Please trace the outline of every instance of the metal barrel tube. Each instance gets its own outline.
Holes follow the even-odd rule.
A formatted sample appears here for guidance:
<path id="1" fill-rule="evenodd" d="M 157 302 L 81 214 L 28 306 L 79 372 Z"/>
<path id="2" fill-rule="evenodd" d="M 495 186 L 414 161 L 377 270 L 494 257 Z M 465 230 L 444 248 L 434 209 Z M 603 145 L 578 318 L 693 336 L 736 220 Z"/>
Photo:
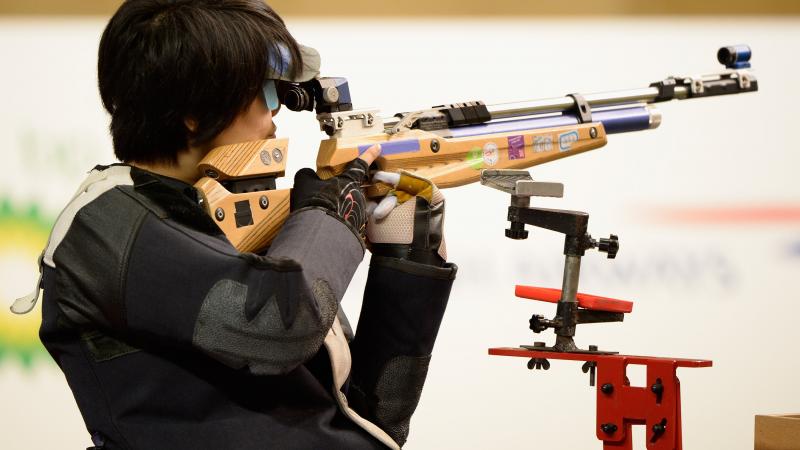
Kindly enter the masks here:
<path id="1" fill-rule="evenodd" d="M 498 133 L 574 125 L 579 123 L 578 117 L 571 114 L 564 114 L 539 117 L 535 116 L 502 121 L 494 121 L 483 124 L 452 128 L 434 132 L 444 137 L 462 137 L 473 136 L 491 133 Z M 612 134 L 650 129 L 659 127 L 661 115 L 655 107 L 646 105 L 627 108 L 617 108 L 593 111 L 592 116 L 593 122 L 602 122 L 607 134 Z"/>
<path id="2" fill-rule="evenodd" d="M 551 120 L 553 116 L 544 115 L 562 113 L 552 126 L 572 125 L 578 122 L 575 116 L 568 113 L 576 106 L 572 96 L 546 99 L 495 104 L 486 106 L 492 117 L 492 121 L 482 125 L 489 125 L 498 120 L 522 118 L 522 120 L 528 120 L 535 119 L 527 116 L 541 115 L 546 117 L 534 118 L 546 121 Z M 644 104 L 652 102 L 657 98 L 659 92 L 657 88 L 644 88 L 582 95 L 593 109 L 599 109 L 629 105 L 633 108 L 645 108 Z M 385 128 L 389 129 L 398 123 L 399 119 L 395 117 L 388 117 L 383 119 Z M 686 87 L 680 86 L 675 88 L 676 98 L 687 98 Z M 657 120 L 650 121 L 656 125 L 643 128 L 626 129 L 621 131 L 633 131 L 657 127 L 660 122 L 660 114 Z M 462 136 L 476 134 L 471 132 L 455 132 L 455 128 L 452 136 Z M 600 111 L 593 111 L 593 117 L 602 112 Z M 472 125 L 460 128 L 473 129 Z M 501 129 L 507 125 L 500 125 Z M 607 129 L 610 134 L 614 132 Z"/>
<path id="3" fill-rule="evenodd" d="M 495 104 L 487 106 L 493 120 L 518 117 L 536 114 L 557 113 L 569 111 L 575 107 L 575 103 L 572 97 L 565 97 Z M 642 88 L 637 89 L 588 94 L 582 94 L 584 98 L 592 108 L 629 104 L 640 102 L 652 102 L 658 96 L 659 92 L 657 88 Z"/>
<path id="4" fill-rule="evenodd" d="M 537 114 L 558 113 L 568 112 L 576 107 L 575 100 L 569 96 L 563 97 L 486 105 L 493 120 L 518 117 Z M 648 103 L 665 100 L 659 98 L 659 90 L 656 86 L 643 88 L 586 94 L 581 95 L 592 108 L 641 103 Z M 749 68 L 750 49 L 746 46 L 735 46 L 720 49 L 719 56 L 720 62 L 735 68 Z M 711 86 L 718 84 L 738 84 L 741 77 L 746 76 L 754 81 L 755 77 L 747 71 L 735 72 L 729 71 L 707 74 L 693 79 Z M 674 99 L 680 100 L 704 95 L 692 94 L 688 85 L 677 84 L 674 88 Z M 757 88 L 742 87 L 738 89 L 724 90 L 712 95 L 720 95 L 745 91 L 755 91 Z M 731 73 L 735 73 L 737 78 L 730 78 Z"/>
<path id="5" fill-rule="evenodd" d="M 493 120 L 507 119 L 535 115 L 554 113 L 563 113 L 571 110 L 576 106 L 573 97 L 565 97 L 502 103 L 486 106 Z M 582 95 L 592 108 L 604 107 L 629 104 L 652 102 L 658 96 L 658 89 L 654 88 L 637 89 L 606 92 Z M 400 120 L 395 117 L 382 119 L 387 128 L 396 124 Z"/>

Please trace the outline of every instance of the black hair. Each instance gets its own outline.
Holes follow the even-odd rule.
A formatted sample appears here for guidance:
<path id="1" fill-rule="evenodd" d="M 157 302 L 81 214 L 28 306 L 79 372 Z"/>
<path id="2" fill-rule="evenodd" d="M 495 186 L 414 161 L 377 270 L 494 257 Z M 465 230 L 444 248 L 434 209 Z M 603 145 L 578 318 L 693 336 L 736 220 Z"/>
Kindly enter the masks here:
<path id="1" fill-rule="evenodd" d="M 247 108 L 260 93 L 266 75 L 272 66 L 294 77 L 302 71 L 302 61 L 298 44 L 287 30 L 283 21 L 263 0 L 126 0 L 113 16 L 105 29 L 100 42 L 98 60 L 98 84 L 103 105 L 111 115 L 111 131 L 115 154 L 121 161 L 147 163 L 175 163 L 179 152 L 191 145 L 200 146 L 209 142 L 232 123 L 236 116 Z M 280 48 L 288 52 L 291 67 L 285 67 Z M 186 127 L 187 118 L 197 125 L 192 131 Z"/>

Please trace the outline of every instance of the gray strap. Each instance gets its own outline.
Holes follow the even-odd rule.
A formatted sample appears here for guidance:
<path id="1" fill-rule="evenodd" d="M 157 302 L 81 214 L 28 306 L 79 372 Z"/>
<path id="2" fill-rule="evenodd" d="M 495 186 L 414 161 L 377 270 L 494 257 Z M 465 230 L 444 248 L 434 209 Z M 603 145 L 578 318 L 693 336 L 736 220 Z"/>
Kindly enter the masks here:
<path id="1" fill-rule="evenodd" d="M 332 393 L 340 409 L 349 419 L 389 448 L 395 450 L 400 450 L 400 446 L 383 430 L 377 425 L 362 417 L 350 407 L 347 398 L 341 390 L 350 373 L 352 360 L 348 345 L 340 321 L 336 318 L 324 341 L 331 363 L 333 379 Z"/>
<path id="2" fill-rule="evenodd" d="M 12 313 L 20 315 L 30 312 L 34 307 L 40 295 L 41 291 L 42 271 L 41 266 L 44 254 L 44 252 L 38 257 L 39 274 L 33 291 L 26 296 L 16 299 L 10 308 Z"/>
<path id="3" fill-rule="evenodd" d="M 59 215 L 52 230 L 46 246 L 38 260 L 40 273 L 33 291 L 29 294 L 16 300 L 10 308 L 14 314 L 26 314 L 33 309 L 40 295 L 42 276 L 42 263 L 55 268 L 53 256 L 57 248 L 65 237 L 78 211 L 104 193 L 119 185 L 133 185 L 129 166 L 112 166 L 104 170 L 92 170 L 89 175 L 79 187 L 68 204 Z"/>

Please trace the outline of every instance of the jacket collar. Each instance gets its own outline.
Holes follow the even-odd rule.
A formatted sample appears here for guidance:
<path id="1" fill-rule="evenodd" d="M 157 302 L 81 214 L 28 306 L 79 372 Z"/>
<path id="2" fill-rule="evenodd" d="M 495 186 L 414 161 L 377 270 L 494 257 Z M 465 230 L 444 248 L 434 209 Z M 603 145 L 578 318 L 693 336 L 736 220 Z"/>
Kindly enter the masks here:
<path id="1" fill-rule="evenodd" d="M 131 166 L 131 177 L 134 183 L 134 190 L 144 196 L 164 210 L 170 219 L 189 227 L 207 234 L 216 235 L 224 234 L 201 205 L 201 197 L 194 187 L 180 180 L 160 175 L 135 167 Z"/>

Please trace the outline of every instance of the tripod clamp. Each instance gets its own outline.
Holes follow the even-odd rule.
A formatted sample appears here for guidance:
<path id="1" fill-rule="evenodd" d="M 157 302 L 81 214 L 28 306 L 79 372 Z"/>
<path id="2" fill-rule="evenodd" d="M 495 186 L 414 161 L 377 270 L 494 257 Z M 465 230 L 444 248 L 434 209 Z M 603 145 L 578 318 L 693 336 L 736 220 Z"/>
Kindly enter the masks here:
<path id="1" fill-rule="evenodd" d="M 580 349 L 575 345 L 574 340 L 577 324 L 584 323 L 622 322 L 625 312 L 632 310 L 632 303 L 577 293 L 581 259 L 587 250 L 596 249 L 607 254 L 608 259 L 614 259 L 619 249 L 619 238 L 612 234 L 609 238 L 595 240 L 587 232 L 589 215 L 584 212 L 530 207 L 530 197 L 563 197 L 563 183 L 535 182 L 526 170 L 483 170 L 481 174 L 481 183 L 512 195 L 507 218 L 511 225 L 504 232 L 511 239 L 520 240 L 528 238 L 526 224 L 565 234 L 564 252 L 565 258 L 562 289 L 558 290 L 517 286 L 517 296 L 557 303 L 556 317 L 547 320 L 542 316 L 534 315 L 529 322 L 530 327 L 536 334 L 553 327 L 557 340 L 553 347 L 536 346 L 536 351 L 548 351 L 611 354 L 616 353 L 600 351 L 596 348 Z"/>

